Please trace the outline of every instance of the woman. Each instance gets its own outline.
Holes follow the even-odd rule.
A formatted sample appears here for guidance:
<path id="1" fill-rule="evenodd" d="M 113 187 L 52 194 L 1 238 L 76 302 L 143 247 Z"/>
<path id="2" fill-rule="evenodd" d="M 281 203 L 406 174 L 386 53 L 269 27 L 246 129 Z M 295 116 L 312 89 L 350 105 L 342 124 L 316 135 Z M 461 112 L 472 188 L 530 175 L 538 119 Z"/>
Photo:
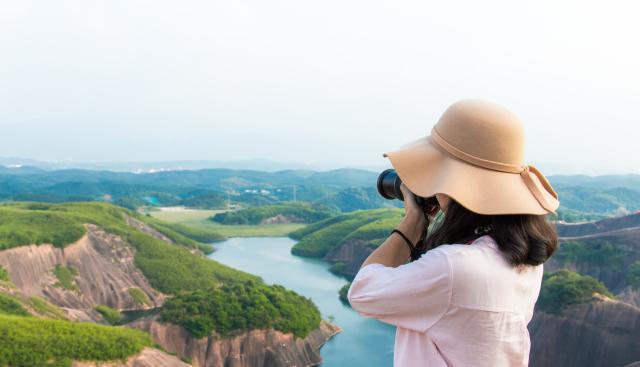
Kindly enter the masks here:
<path id="1" fill-rule="evenodd" d="M 397 151 L 386 154 L 403 182 L 402 189 L 405 200 L 405 216 L 386 241 L 367 258 L 352 283 L 347 295 L 352 307 L 365 317 L 372 317 L 397 326 L 393 366 L 528 366 L 530 341 L 527 329 L 541 285 L 544 263 L 557 248 L 557 234 L 546 218 L 547 213 L 554 213 L 559 204 L 557 194 L 538 169 L 523 164 L 524 136 L 522 125 L 512 113 L 494 104 L 476 100 L 464 100 L 454 104 L 447 109 L 427 137 L 418 140 Z M 423 198 L 436 197 L 444 219 L 434 224 L 425 239 L 423 234 L 438 210 L 426 210 L 418 206 L 414 194 Z"/>

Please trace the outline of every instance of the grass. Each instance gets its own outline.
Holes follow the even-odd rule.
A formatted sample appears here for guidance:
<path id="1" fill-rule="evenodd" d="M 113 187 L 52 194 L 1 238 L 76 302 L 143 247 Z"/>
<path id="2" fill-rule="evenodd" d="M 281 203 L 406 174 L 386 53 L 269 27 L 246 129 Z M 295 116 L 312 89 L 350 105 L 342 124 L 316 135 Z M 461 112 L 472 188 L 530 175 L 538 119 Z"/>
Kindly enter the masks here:
<path id="1" fill-rule="evenodd" d="M 153 346 L 149 335 L 137 330 L 119 327 L 104 326 L 88 323 L 78 323 L 74 322 L 4 315 L 0 315 L 0 366 L 25 367 L 60 366 L 71 366 L 73 360 L 88 361 L 103 361 L 124 360 L 131 356 L 140 352 L 144 347 Z"/>
<path id="2" fill-rule="evenodd" d="M 74 277 L 78 275 L 78 273 L 76 269 L 72 267 L 66 267 L 57 264 L 54 270 L 54 274 L 59 281 L 54 285 L 71 291 L 78 291 L 78 287 L 75 283 Z"/>
<path id="3" fill-rule="evenodd" d="M 25 304 L 32 308 L 37 314 L 47 318 L 59 320 L 65 320 L 66 316 L 65 312 L 60 308 L 52 304 L 41 298 L 37 297 L 29 297 L 25 302 Z"/>
<path id="4" fill-rule="evenodd" d="M 134 300 L 137 305 L 140 306 L 150 306 L 152 305 L 149 299 L 145 293 L 140 289 L 138 288 L 129 288 L 128 292 Z"/>
<path id="5" fill-rule="evenodd" d="M 10 280 L 9 275 L 6 269 L 3 268 L 5 267 L 0 266 L 0 281 L 8 281 Z"/>
<path id="6" fill-rule="evenodd" d="M 63 247 L 78 240 L 84 235 L 85 231 L 82 224 L 61 213 L 51 212 L 47 212 L 48 205 L 42 204 L 27 203 L 20 207 L 5 205 L 0 206 L 0 250 L 6 249 L 26 244 L 51 244 L 57 247 Z M 45 208 L 40 215 L 34 217 L 30 211 L 30 208 L 41 209 Z M 35 226 L 39 230 L 32 230 Z"/>
<path id="7" fill-rule="evenodd" d="M 0 314 L 4 314 L 22 316 L 28 316 L 30 315 L 27 311 L 23 306 L 19 300 L 14 297 L 4 293 L 0 293 Z"/>
<path id="8" fill-rule="evenodd" d="M 96 311 L 102 315 L 105 321 L 112 325 L 118 325 L 123 318 L 121 314 L 118 310 L 112 308 L 106 305 L 99 305 L 95 307 Z"/>
<path id="9" fill-rule="evenodd" d="M 255 225 L 225 225 L 214 222 L 208 219 L 215 214 L 225 212 L 221 210 L 200 210 L 194 209 L 186 211 L 151 211 L 150 215 L 155 218 L 171 223 L 180 224 L 195 231 L 199 231 L 216 234 L 226 237 L 281 237 L 289 235 L 289 234 L 306 226 L 304 224 L 294 223 L 281 224 Z"/>

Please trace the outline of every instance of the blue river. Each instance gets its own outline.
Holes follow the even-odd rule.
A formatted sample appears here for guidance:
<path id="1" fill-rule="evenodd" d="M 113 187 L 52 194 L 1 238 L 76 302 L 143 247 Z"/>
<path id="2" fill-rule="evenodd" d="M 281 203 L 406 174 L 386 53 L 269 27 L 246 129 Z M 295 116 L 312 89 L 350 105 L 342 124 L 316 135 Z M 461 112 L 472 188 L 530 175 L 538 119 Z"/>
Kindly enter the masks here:
<path id="1" fill-rule="evenodd" d="M 310 297 L 320 310 L 324 319 L 332 319 L 343 331 L 334 337 L 322 347 L 321 352 L 323 360 L 322 366 L 331 367 L 349 366 L 358 367 L 392 366 L 393 362 L 393 352 L 395 327 L 380 322 L 376 320 L 363 318 L 339 300 L 337 291 L 348 281 L 329 272 L 329 264 L 321 260 L 309 259 L 291 255 L 290 250 L 296 241 L 288 238 L 266 238 L 234 238 L 215 244 L 216 250 L 210 257 L 224 264 L 262 277 L 264 281 L 270 284 L 280 284 L 305 296 Z"/>

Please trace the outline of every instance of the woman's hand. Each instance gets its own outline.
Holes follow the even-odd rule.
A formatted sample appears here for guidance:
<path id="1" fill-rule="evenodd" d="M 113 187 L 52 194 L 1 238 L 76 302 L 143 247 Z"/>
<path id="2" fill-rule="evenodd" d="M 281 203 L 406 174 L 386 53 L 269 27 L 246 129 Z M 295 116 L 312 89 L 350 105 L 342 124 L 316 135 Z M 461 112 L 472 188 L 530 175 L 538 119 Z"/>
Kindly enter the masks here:
<path id="1" fill-rule="evenodd" d="M 404 198 L 405 214 L 404 218 L 398 226 L 398 229 L 404 233 L 412 242 L 415 245 L 420 238 L 427 225 L 427 217 L 421 207 L 417 203 L 415 195 L 402 183 L 400 188 Z"/>

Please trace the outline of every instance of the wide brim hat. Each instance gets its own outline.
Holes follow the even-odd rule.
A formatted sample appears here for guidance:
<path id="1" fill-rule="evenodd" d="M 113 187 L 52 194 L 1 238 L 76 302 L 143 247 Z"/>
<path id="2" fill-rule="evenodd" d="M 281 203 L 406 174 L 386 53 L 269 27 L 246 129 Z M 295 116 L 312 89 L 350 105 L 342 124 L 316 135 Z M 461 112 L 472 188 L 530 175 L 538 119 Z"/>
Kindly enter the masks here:
<path id="1" fill-rule="evenodd" d="M 524 164 L 524 130 L 521 122 L 513 113 L 496 104 L 480 100 L 463 100 L 453 104 L 446 110 L 432 129 L 431 134 L 405 145 L 398 150 L 385 153 L 401 179 L 414 194 L 424 197 L 431 197 L 438 193 L 446 194 L 471 211 L 480 214 L 532 214 L 541 215 L 555 212 L 559 205 L 558 195 L 543 174 L 533 166 Z"/>

